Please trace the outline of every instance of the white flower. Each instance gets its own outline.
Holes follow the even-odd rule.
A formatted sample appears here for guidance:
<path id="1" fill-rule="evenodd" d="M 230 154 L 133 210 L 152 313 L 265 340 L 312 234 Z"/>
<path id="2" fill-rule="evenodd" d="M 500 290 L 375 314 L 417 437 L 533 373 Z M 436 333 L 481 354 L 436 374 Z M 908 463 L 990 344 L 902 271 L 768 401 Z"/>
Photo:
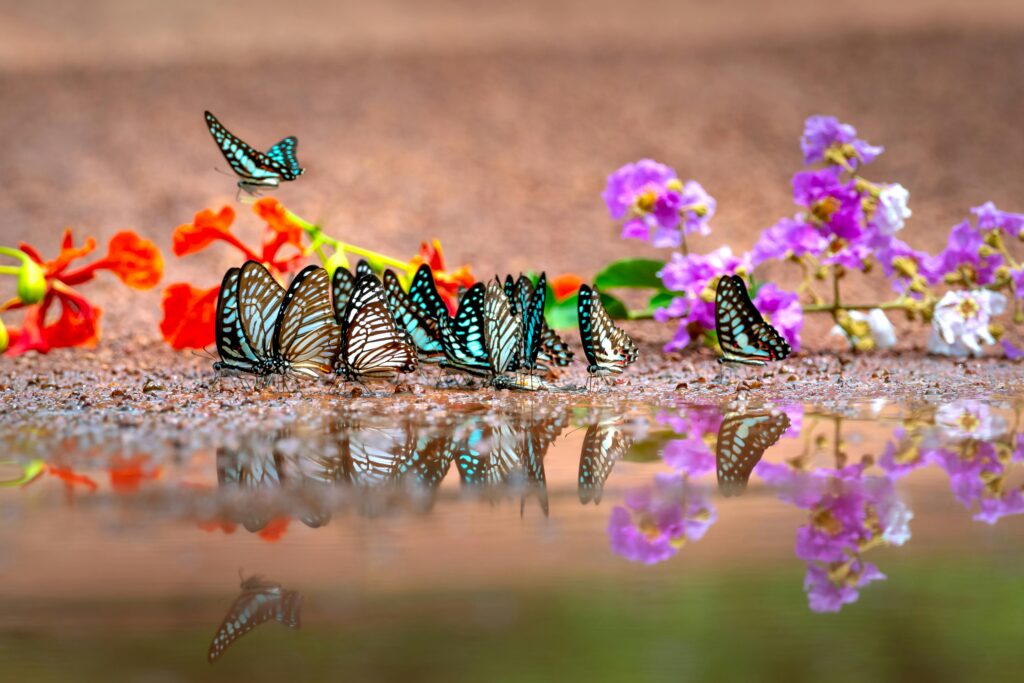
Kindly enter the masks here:
<path id="1" fill-rule="evenodd" d="M 1000 314 L 1005 310 L 1006 298 L 1003 294 L 986 290 L 948 291 L 935 308 L 932 324 L 932 330 L 928 343 L 928 350 L 933 353 L 954 356 L 980 355 L 982 350 L 979 342 L 990 345 L 996 343 L 989 330 L 991 317 Z"/>
<path id="2" fill-rule="evenodd" d="M 875 217 L 875 225 L 882 234 L 892 235 L 904 227 L 905 220 L 911 216 L 912 212 L 908 207 L 909 191 L 900 184 L 890 184 L 880 191 Z"/>
<path id="3" fill-rule="evenodd" d="M 901 501 L 895 500 L 884 512 L 882 539 L 892 545 L 901 546 L 912 537 L 909 527 L 910 521 L 914 516 L 912 511 Z"/>
<path id="4" fill-rule="evenodd" d="M 984 441 L 992 440 L 1005 432 L 1007 427 L 1006 420 L 998 414 L 993 415 L 988 405 L 979 401 L 963 399 L 955 401 L 941 406 L 936 413 L 936 422 L 947 434 L 951 439 L 974 439 Z"/>
<path id="5" fill-rule="evenodd" d="M 876 348 L 881 349 L 892 347 L 896 344 L 896 336 L 894 328 L 882 309 L 874 308 L 865 313 L 858 311 L 850 311 L 849 315 L 852 320 L 859 322 L 866 322 L 868 326 Z M 856 341 L 842 328 L 837 325 L 831 329 L 831 334 L 845 337 L 853 349 Z"/>

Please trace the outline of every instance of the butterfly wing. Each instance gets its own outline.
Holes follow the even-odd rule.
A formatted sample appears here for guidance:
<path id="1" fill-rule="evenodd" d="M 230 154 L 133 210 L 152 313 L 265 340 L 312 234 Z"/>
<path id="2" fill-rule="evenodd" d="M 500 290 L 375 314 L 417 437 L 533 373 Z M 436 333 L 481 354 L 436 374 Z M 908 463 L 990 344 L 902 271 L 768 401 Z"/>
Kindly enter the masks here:
<path id="1" fill-rule="evenodd" d="M 490 373 L 489 358 L 485 341 L 484 324 L 484 310 L 486 289 L 483 283 L 478 282 L 471 287 L 461 301 L 455 319 L 449 320 L 446 312 L 440 320 L 442 348 L 446 359 L 441 361 L 441 367 L 448 367 L 475 375 L 485 376 Z"/>
<path id="2" fill-rule="evenodd" d="M 343 451 L 346 476 L 352 484 L 362 487 L 371 487 L 385 485 L 395 479 L 400 473 L 400 465 L 406 460 L 414 445 L 404 429 L 367 429 L 354 430 L 348 433 Z"/>
<path id="3" fill-rule="evenodd" d="M 274 334 L 274 355 L 286 363 L 290 373 L 314 377 L 331 372 L 341 344 L 342 329 L 335 321 L 330 298 L 330 283 L 326 269 L 311 265 L 302 270 L 294 279 L 284 297 Z"/>
<path id="4" fill-rule="evenodd" d="M 374 275 L 373 270 L 367 260 L 363 259 L 360 259 L 355 268 L 355 280 L 367 275 Z"/>
<path id="5" fill-rule="evenodd" d="M 292 135 L 281 140 L 269 149 L 265 156 L 277 164 L 285 171 L 281 175 L 284 180 L 293 180 L 304 173 L 304 169 L 300 166 L 296 156 L 297 144 L 297 138 Z"/>
<path id="6" fill-rule="evenodd" d="M 255 149 L 227 130 L 212 113 L 206 110 L 205 115 L 208 129 L 224 157 L 236 174 L 244 179 L 257 181 L 272 178 L 281 178 L 290 180 L 295 177 L 290 170 L 270 157 Z"/>
<path id="7" fill-rule="evenodd" d="M 345 268 L 339 267 L 335 271 L 332 277 L 331 284 L 333 311 L 336 321 L 340 326 L 344 319 L 344 314 L 348 303 L 354 291 L 356 278 Z"/>
<path id="8" fill-rule="evenodd" d="M 726 496 L 741 494 L 746 487 L 752 470 L 761 459 L 765 451 L 777 442 L 790 426 L 790 421 L 786 413 L 753 413 L 742 415 L 729 415 L 723 421 L 719 429 L 716 447 L 716 467 L 719 490 Z"/>
<path id="9" fill-rule="evenodd" d="M 629 336 L 615 325 L 604 308 L 597 291 L 585 285 L 581 285 L 578 299 L 578 310 L 581 341 L 589 363 L 588 370 L 591 374 L 606 374 L 621 373 L 625 367 L 636 359 L 637 355 L 636 347 Z"/>
<path id="10" fill-rule="evenodd" d="M 394 272 L 388 269 L 383 275 L 383 283 L 388 305 L 397 323 L 410 335 L 417 350 L 419 360 L 426 362 L 437 362 L 443 355 L 441 344 L 439 325 L 435 320 L 423 314 L 406 293 Z"/>
<path id="11" fill-rule="evenodd" d="M 387 306 L 384 288 L 374 274 L 368 274 L 357 278 L 354 293 L 346 308 L 343 324 L 343 339 L 339 363 L 348 377 L 357 378 L 392 379 L 400 373 L 413 371 L 416 367 L 416 353 L 404 331 L 399 329 Z"/>
<path id="12" fill-rule="evenodd" d="M 411 301 L 422 314 L 436 321 L 440 321 L 449 317 L 447 305 L 438 293 L 432 271 L 429 265 L 423 263 L 415 274 L 410 286 L 409 295 Z"/>
<path id="13" fill-rule="evenodd" d="M 508 299 L 499 283 L 496 279 L 490 283 L 486 289 L 484 313 L 484 340 L 491 371 L 494 375 L 499 375 L 508 370 L 516 356 L 520 347 L 522 328 L 521 320 L 512 316 Z"/>
<path id="14" fill-rule="evenodd" d="M 214 365 L 216 369 L 225 369 L 252 372 L 260 359 L 253 353 L 243 333 L 239 317 L 238 296 L 240 268 L 230 268 L 224 276 L 218 295 L 216 314 L 216 343 L 220 362 Z"/>
<path id="15" fill-rule="evenodd" d="M 574 358 L 574 353 L 555 331 L 545 323 L 541 335 L 541 346 L 537 356 L 537 366 L 544 369 L 549 368 L 553 365 L 563 367 L 568 366 Z"/>
<path id="16" fill-rule="evenodd" d="M 212 662 L 222 655 L 230 645 L 257 626 L 268 621 L 276 621 L 294 629 L 300 628 L 300 613 L 302 597 L 297 591 L 285 590 L 278 583 L 262 581 L 259 577 L 251 577 L 243 582 L 242 593 L 238 596 L 225 616 L 212 641 L 208 653 L 208 660 Z"/>
<path id="17" fill-rule="evenodd" d="M 763 365 L 770 361 L 786 358 L 791 353 L 791 348 L 774 327 L 765 321 L 751 300 L 743 280 L 738 275 L 722 276 L 717 286 L 715 304 L 716 331 L 722 355 L 719 362 L 732 362 L 755 365 Z"/>
<path id="18" fill-rule="evenodd" d="M 247 261 L 240 270 L 238 284 L 238 312 L 240 325 L 246 342 L 256 358 L 267 360 L 273 357 L 273 347 L 274 331 L 286 293 L 277 281 L 263 265 L 255 261 Z"/>
<path id="19" fill-rule="evenodd" d="M 523 351 L 521 363 L 524 368 L 531 370 L 537 368 L 537 359 L 541 348 L 546 326 L 544 315 L 546 300 L 547 287 L 545 274 L 541 273 L 537 286 L 529 296 L 521 300 L 523 315 L 523 340 L 522 345 Z M 525 293 L 525 288 L 519 291 Z"/>
<path id="20" fill-rule="evenodd" d="M 439 486 L 449 471 L 454 454 L 454 440 L 449 434 L 418 441 L 416 446 L 399 465 L 400 475 L 415 486 L 419 488 L 433 490 Z"/>
<path id="21" fill-rule="evenodd" d="M 613 421 L 595 423 L 589 427 L 585 436 L 580 458 L 578 480 L 578 493 L 581 503 L 585 504 L 589 502 L 600 503 L 605 483 L 615 464 L 629 450 L 633 440 Z"/>

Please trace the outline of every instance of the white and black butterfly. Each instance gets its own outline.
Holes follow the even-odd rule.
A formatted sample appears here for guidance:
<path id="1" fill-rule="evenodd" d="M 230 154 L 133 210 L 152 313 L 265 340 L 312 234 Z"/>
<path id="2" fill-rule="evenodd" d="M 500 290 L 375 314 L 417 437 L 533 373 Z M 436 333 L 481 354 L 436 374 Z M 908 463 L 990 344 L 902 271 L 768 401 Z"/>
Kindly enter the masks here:
<path id="1" fill-rule="evenodd" d="M 581 285 L 578 297 L 578 318 L 582 345 L 588 361 L 587 372 L 593 376 L 605 376 L 620 373 L 638 358 L 637 348 L 631 338 L 622 330 L 616 326 L 604 308 L 598 292 L 585 285 Z"/>
<path id="2" fill-rule="evenodd" d="M 205 117 L 209 131 L 230 166 L 241 179 L 238 183 L 239 189 L 255 195 L 261 188 L 270 188 L 277 187 L 281 181 L 292 181 L 305 172 L 296 159 L 297 139 L 292 136 L 284 138 L 273 146 L 265 153 L 258 151 L 227 130 L 211 112 L 205 111 Z"/>
<path id="3" fill-rule="evenodd" d="M 222 655 L 231 644 L 260 624 L 270 621 L 275 621 L 293 629 L 301 628 L 300 615 L 302 596 L 297 591 L 284 589 L 279 583 L 267 580 L 255 575 L 241 580 L 241 593 L 236 599 L 222 621 L 210 645 L 208 653 L 208 661 L 212 662 Z"/>
<path id="4" fill-rule="evenodd" d="M 741 494 L 746 487 L 753 469 L 763 456 L 764 452 L 778 441 L 790 426 L 790 421 L 786 413 L 760 412 L 727 415 L 719 428 L 716 447 L 716 467 L 719 490 L 726 496 Z"/>
<path id="5" fill-rule="evenodd" d="M 311 265 L 300 271 L 293 280 L 283 298 L 273 333 L 272 356 L 278 372 L 315 377 L 332 373 L 342 339 L 342 330 L 335 321 L 330 299 L 330 282 L 326 270 L 321 267 Z"/>
<path id="6" fill-rule="evenodd" d="M 340 352 L 337 357 L 335 371 L 349 380 L 379 379 L 386 380 L 394 379 L 398 374 L 414 371 L 417 366 L 415 349 L 404 330 L 399 329 L 387 305 L 385 294 L 380 281 L 373 273 L 360 276 L 356 281 L 354 290 L 343 312 L 334 311 L 340 318 L 342 331 Z"/>
<path id="7" fill-rule="evenodd" d="M 220 360 L 216 361 L 213 365 L 215 371 L 237 371 L 255 374 L 261 359 L 253 351 L 243 331 L 239 315 L 238 291 L 240 268 L 231 268 L 225 274 L 219 291 L 215 319 L 216 330 L 215 335 L 216 346 Z"/>
<path id="8" fill-rule="evenodd" d="M 282 370 L 274 355 L 274 331 L 286 292 L 263 265 L 255 261 L 248 261 L 239 269 L 230 269 L 225 276 L 218 299 L 217 318 L 217 346 L 221 359 L 214 369 L 236 369 L 264 377 Z"/>
<path id="9" fill-rule="evenodd" d="M 580 457 L 578 479 L 578 493 L 581 503 L 585 504 L 592 501 L 596 504 L 600 503 L 605 483 L 616 462 L 627 453 L 632 444 L 632 439 L 619 425 L 619 419 L 610 419 L 591 424 L 585 435 Z"/>

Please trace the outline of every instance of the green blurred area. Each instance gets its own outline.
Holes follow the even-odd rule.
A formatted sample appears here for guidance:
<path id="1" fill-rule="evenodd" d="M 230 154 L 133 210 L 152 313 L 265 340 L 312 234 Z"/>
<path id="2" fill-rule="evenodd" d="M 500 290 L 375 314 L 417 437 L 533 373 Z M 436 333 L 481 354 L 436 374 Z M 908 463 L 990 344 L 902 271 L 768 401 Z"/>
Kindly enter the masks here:
<path id="1" fill-rule="evenodd" d="M 574 583 L 555 590 L 360 597 L 307 593 L 302 631 L 291 631 L 270 622 L 237 641 L 217 663 L 206 663 L 206 650 L 218 623 L 195 626 L 195 614 L 218 611 L 213 603 L 131 605 L 159 622 L 165 610 L 194 615 L 188 627 L 124 627 L 63 630 L 57 617 L 47 634 L 6 629 L 0 637 L 0 669 L 4 680 L 19 681 L 501 681 L 506 682 L 549 681 L 826 681 L 833 683 L 868 681 L 1019 681 L 1024 630 L 1024 599 L 1018 562 L 996 562 L 990 557 L 932 562 L 917 558 L 901 561 L 889 553 L 883 568 L 891 577 L 864 590 L 860 601 L 837 614 L 810 613 L 801 589 L 804 568 L 797 561 L 765 573 L 701 571 L 681 580 L 640 568 L 628 582 Z"/>

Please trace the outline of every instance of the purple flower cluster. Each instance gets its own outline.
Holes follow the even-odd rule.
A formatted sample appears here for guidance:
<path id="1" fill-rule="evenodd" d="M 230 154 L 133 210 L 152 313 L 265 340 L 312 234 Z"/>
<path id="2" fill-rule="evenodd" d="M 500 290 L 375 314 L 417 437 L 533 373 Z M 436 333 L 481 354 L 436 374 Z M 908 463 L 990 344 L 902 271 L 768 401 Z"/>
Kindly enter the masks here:
<path id="1" fill-rule="evenodd" d="M 804 130 L 800 143 L 806 165 L 824 161 L 834 165 L 855 167 L 870 163 L 884 151 L 883 147 L 871 145 L 865 141 L 857 138 L 857 132 L 853 126 L 839 122 L 835 117 L 818 115 L 806 118 Z"/>
<path id="2" fill-rule="evenodd" d="M 988 285 L 995 281 L 997 271 L 1005 262 L 1003 255 L 997 251 L 984 248 L 986 233 L 999 232 L 1014 236 L 1024 230 L 1024 215 L 1000 211 L 991 201 L 970 210 L 976 220 L 965 220 L 952 228 L 945 249 L 937 255 L 928 259 L 924 268 L 924 273 L 930 283 L 935 284 L 942 282 L 947 275 L 966 272 L 970 275 L 969 284 Z M 1014 269 L 1010 274 L 1011 278 L 1024 284 L 1024 269 Z M 1024 287 L 1016 287 L 1017 297 L 1024 296 Z"/>
<path id="3" fill-rule="evenodd" d="M 664 561 L 675 555 L 686 542 L 700 540 L 717 518 L 717 513 L 704 491 L 687 483 L 679 474 L 658 474 L 651 485 L 627 493 L 624 505 L 613 507 L 607 528 L 613 552 L 631 561 L 652 564 Z"/>
<path id="4" fill-rule="evenodd" d="M 780 499 L 810 512 L 810 522 L 797 530 L 796 555 L 808 564 L 804 586 L 811 609 L 818 612 L 837 611 L 845 604 L 857 601 L 860 587 L 885 576 L 873 565 L 861 557 L 866 550 L 880 544 L 903 545 L 910 537 L 908 522 L 913 514 L 897 497 L 892 480 L 886 477 L 865 476 L 865 466 L 858 464 L 836 470 L 822 469 L 807 472 L 785 465 L 761 461 L 754 471 L 769 485 L 777 490 Z"/>
<path id="5" fill-rule="evenodd" d="M 679 248 L 684 234 L 698 233 L 706 236 L 710 231 L 708 224 L 716 209 L 716 201 L 695 181 L 682 182 L 670 167 L 647 158 L 621 167 L 609 176 L 602 196 L 613 219 L 624 220 L 622 238 L 650 240 L 654 247 Z"/>

